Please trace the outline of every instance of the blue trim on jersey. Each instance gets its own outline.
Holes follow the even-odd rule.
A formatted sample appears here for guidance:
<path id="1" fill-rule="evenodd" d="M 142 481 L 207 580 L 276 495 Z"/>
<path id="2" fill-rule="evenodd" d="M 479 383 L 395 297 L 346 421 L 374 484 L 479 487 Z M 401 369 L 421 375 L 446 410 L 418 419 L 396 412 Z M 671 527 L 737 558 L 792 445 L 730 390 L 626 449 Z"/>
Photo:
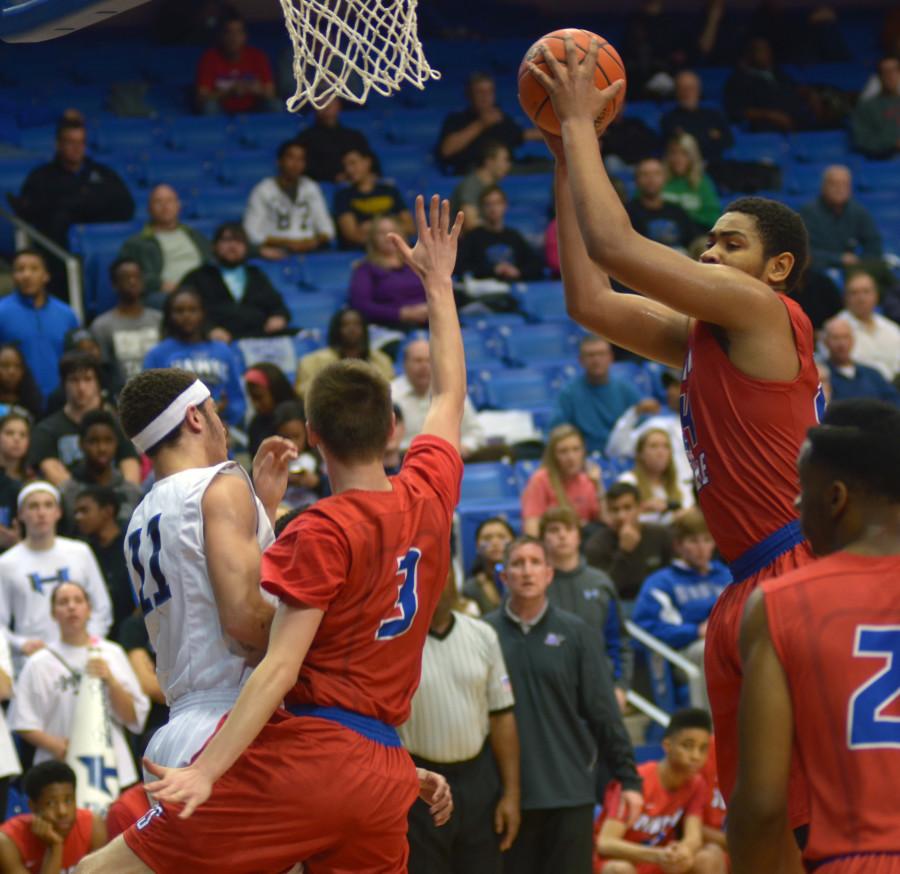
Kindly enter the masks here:
<path id="1" fill-rule="evenodd" d="M 372 740 L 389 747 L 399 747 L 403 745 L 395 728 L 380 720 L 338 707 L 330 707 L 311 705 L 293 705 L 286 708 L 289 712 L 296 716 L 313 716 L 334 721 Z"/>
<path id="2" fill-rule="evenodd" d="M 881 852 L 877 851 L 866 852 L 855 852 L 827 857 L 817 861 L 806 861 L 807 871 L 816 871 L 826 866 L 836 862 L 865 857 L 888 857 L 892 858 L 900 856 L 899 852 L 885 851 Z"/>
<path id="3" fill-rule="evenodd" d="M 771 534 L 747 550 L 734 561 L 729 564 L 734 582 L 738 583 L 752 576 L 769 565 L 778 557 L 804 541 L 799 520 L 794 520 Z"/>

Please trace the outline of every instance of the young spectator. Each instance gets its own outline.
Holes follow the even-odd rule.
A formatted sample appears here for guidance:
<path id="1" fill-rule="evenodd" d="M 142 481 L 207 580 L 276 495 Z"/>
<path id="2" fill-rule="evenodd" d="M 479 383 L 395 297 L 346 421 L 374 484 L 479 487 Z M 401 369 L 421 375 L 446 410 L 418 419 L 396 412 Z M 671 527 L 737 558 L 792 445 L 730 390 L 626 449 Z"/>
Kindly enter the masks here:
<path id="1" fill-rule="evenodd" d="M 688 214 L 676 203 L 667 202 L 663 195 L 666 182 L 666 173 L 663 164 L 656 158 L 647 158 L 638 163 L 635 170 L 636 195 L 625 206 L 633 226 L 637 232 L 671 248 L 686 251 L 696 235 L 696 227 Z"/>
<path id="2" fill-rule="evenodd" d="M 719 595 L 732 580 L 728 567 L 712 558 L 716 548 L 701 511 L 695 507 L 682 514 L 672 525 L 675 555 L 679 556 L 668 566 L 648 576 L 642 585 L 632 616 L 633 622 L 677 651 L 698 667 L 701 676 L 696 680 L 688 680 L 691 706 L 709 709 L 704 672 L 704 654 L 707 620 Z"/>
<path id="3" fill-rule="evenodd" d="M 200 59 L 195 82 L 196 101 L 199 111 L 206 115 L 223 113 L 234 114 L 258 111 L 278 111 L 280 107 L 276 98 L 271 66 L 264 52 L 247 44 L 246 26 L 242 18 L 233 12 L 222 19 L 216 46 L 206 50 Z"/>
<path id="4" fill-rule="evenodd" d="M 702 85 L 699 75 L 689 70 L 682 70 L 674 77 L 676 106 L 662 117 L 661 128 L 666 143 L 683 134 L 689 134 L 695 138 L 702 155 L 709 163 L 719 160 L 724 152 L 733 145 L 733 135 L 727 119 L 719 108 L 709 105 L 701 105 Z"/>
<path id="5" fill-rule="evenodd" d="M 662 874 L 667 871 L 685 874 L 725 874 L 727 867 L 725 856 L 720 847 L 705 843 L 703 833 L 703 811 L 709 791 L 701 772 L 707 760 L 712 728 L 710 716 L 704 710 L 690 709 L 673 713 L 663 738 L 664 759 L 639 765 L 638 772 L 643 781 L 644 805 L 639 817 L 631 825 L 618 813 L 621 787 L 611 786 L 603 803 L 604 812 L 597 825 L 595 874 Z"/>
<path id="6" fill-rule="evenodd" d="M 585 557 L 590 565 L 608 573 L 613 580 L 626 612 L 629 616 L 644 579 L 651 573 L 669 564 L 673 557 L 671 533 L 667 527 L 641 523 L 639 516 L 640 494 L 636 486 L 618 481 L 608 489 L 606 498 L 609 527 L 601 529 L 586 540 L 584 547 Z"/>
<path id="7" fill-rule="evenodd" d="M 35 249 L 23 249 L 14 256 L 12 273 L 15 290 L 0 300 L 0 342 L 17 344 L 33 376 L 43 398 L 47 398 L 59 384 L 59 360 L 63 353 L 66 334 L 78 326 L 78 318 L 69 306 L 48 294 L 47 288 L 50 278 L 45 257 Z"/>
<path id="8" fill-rule="evenodd" d="M 667 524 L 680 512 L 694 505 L 694 491 L 679 481 L 679 476 L 674 462 L 671 440 L 668 429 L 648 429 L 637 439 L 634 470 L 622 474 L 619 481 L 634 484 L 640 493 L 640 522 Z"/>
<path id="9" fill-rule="evenodd" d="M 183 286 L 171 294 L 166 300 L 163 313 L 163 340 L 148 352 L 144 361 L 144 369 L 174 367 L 188 370 L 196 374 L 210 390 L 220 415 L 230 426 L 243 424 L 246 405 L 241 385 L 240 372 L 235 355 L 225 343 L 209 338 L 206 326 L 206 315 L 201 294 L 192 287 Z"/>
<path id="10" fill-rule="evenodd" d="M 111 737 L 119 783 L 123 789 L 139 779 L 124 731 L 141 732 L 149 709 L 149 701 L 142 691 L 124 652 L 118 644 L 91 634 L 88 629 L 92 604 L 86 591 L 78 582 L 67 581 L 55 588 L 50 598 L 52 617 L 58 628 L 58 640 L 28 659 L 17 682 L 15 699 L 11 711 L 10 727 L 36 748 L 35 764 L 52 759 L 65 760 L 78 690 L 82 678 L 86 675 L 100 678 L 104 684 L 109 707 Z"/>
<path id="11" fill-rule="evenodd" d="M 249 241 L 259 248 L 259 253 L 264 259 L 279 260 L 294 254 L 301 254 L 314 251 L 328 245 L 335 238 L 335 228 L 319 185 L 306 175 L 306 150 L 294 140 L 281 143 L 277 151 L 277 175 L 265 178 L 252 189 L 245 211 L 243 222 Z"/>
<path id="12" fill-rule="evenodd" d="M 252 458 L 264 439 L 275 434 L 276 428 L 274 414 L 275 408 L 281 403 L 297 400 L 297 396 L 285 374 L 275 365 L 269 362 L 254 363 L 244 374 L 243 378 L 246 392 L 253 410 L 253 414 L 248 427 L 249 452 Z"/>
<path id="13" fill-rule="evenodd" d="M 836 317 L 825 323 L 824 344 L 828 354 L 827 364 L 830 374 L 833 400 L 843 400 L 857 398 L 874 398 L 900 406 L 900 391 L 885 380 L 881 373 L 874 368 L 859 364 L 853 359 L 854 338 L 853 329 L 847 320 Z"/>
<path id="14" fill-rule="evenodd" d="M 403 236 L 408 237 L 414 232 L 412 215 L 404 202 L 403 196 L 397 187 L 379 178 L 380 172 L 375 153 L 354 148 L 345 153 L 342 160 L 347 185 L 336 192 L 334 200 L 334 213 L 337 223 L 339 247 L 343 249 L 363 249 L 368 238 L 370 226 L 373 220 L 381 215 L 394 215 L 401 227 Z"/>
<path id="15" fill-rule="evenodd" d="M 851 128 L 854 147 L 868 157 L 883 158 L 896 154 L 900 148 L 900 59 L 896 56 L 885 56 L 878 62 L 878 78 L 881 86 L 880 93 L 867 99 L 861 99 L 854 110 L 851 120 Z"/>
<path id="16" fill-rule="evenodd" d="M 26 461 L 29 449 L 31 429 L 31 421 L 24 413 L 12 411 L 5 414 L 0 420 L 0 465 L 6 476 L 20 484 L 29 479 L 33 478 L 33 472 L 28 466 Z M 8 524 L 9 520 L 5 520 L 4 524 Z"/>
<path id="17" fill-rule="evenodd" d="M 305 411 L 302 402 L 295 400 L 279 403 L 274 412 L 275 434 L 291 441 L 297 447 L 298 455 L 289 465 L 288 483 L 282 503 L 293 510 L 309 506 L 323 496 L 323 486 L 318 457 L 308 447 Z"/>
<path id="18" fill-rule="evenodd" d="M 146 352 L 159 342 L 162 318 L 161 311 L 143 306 L 144 280 L 142 268 L 138 261 L 121 255 L 110 265 L 110 278 L 118 299 L 115 307 L 100 315 L 91 323 L 90 330 L 100 346 L 102 356 L 117 365 L 124 379 L 128 379 L 140 372 Z"/>
<path id="19" fill-rule="evenodd" d="M 32 812 L 15 816 L 0 826 L 0 869 L 9 872 L 72 872 L 83 857 L 107 844 L 107 832 L 102 818 L 91 811 L 76 807 L 76 777 L 74 772 L 65 762 L 52 760 L 36 765 L 27 772 L 22 782 Z"/>
<path id="20" fill-rule="evenodd" d="M 879 300 L 879 291 L 875 279 L 870 273 L 861 270 L 852 273 L 845 282 L 844 297 L 846 308 L 837 315 L 850 324 L 854 335 L 853 358 L 861 364 L 875 368 L 889 381 L 893 381 L 900 373 L 900 325 L 875 311 Z"/>
<path id="21" fill-rule="evenodd" d="M 602 452 L 607 442 L 611 430 L 618 418 L 630 407 L 639 402 L 640 395 L 636 388 L 628 382 L 610 378 L 609 372 L 613 359 L 612 349 L 609 343 L 601 337 L 590 335 L 582 339 L 579 348 L 579 362 L 584 372 L 562 387 L 558 395 L 550 423 L 550 427 L 565 423 L 574 425 L 583 435 L 588 452 Z"/>
<path id="22" fill-rule="evenodd" d="M 517 230 L 506 227 L 504 222 L 508 203 L 506 195 L 497 185 L 486 187 L 481 193 L 478 200 L 482 221 L 478 226 L 468 232 L 463 239 L 456 269 L 457 274 L 469 274 L 476 278 L 493 278 L 508 282 L 537 279 L 541 278 L 543 271 L 541 260 L 538 254 Z"/>
<path id="23" fill-rule="evenodd" d="M 348 151 L 355 150 L 363 154 L 372 153 L 369 144 L 364 134 L 357 130 L 344 126 L 340 121 L 343 104 L 340 98 L 334 98 L 324 107 L 315 111 L 313 123 L 297 135 L 295 141 L 306 150 L 308 176 L 319 182 L 347 181 L 344 177 L 343 157 Z"/>
<path id="24" fill-rule="evenodd" d="M 148 203 L 149 221 L 140 232 L 125 241 L 120 251 L 120 258 L 135 262 L 140 266 L 144 281 L 144 291 L 149 295 L 168 294 L 176 288 L 186 274 L 200 266 L 211 258 L 211 245 L 202 233 L 180 221 L 181 203 L 177 193 L 171 185 L 159 184 L 151 190 Z"/>
<path id="25" fill-rule="evenodd" d="M 40 416 L 43 404 L 40 390 L 18 345 L 10 342 L 0 344 L 0 415 L 6 415 L 13 411 L 29 417 L 32 422 Z"/>
<path id="26" fill-rule="evenodd" d="M 119 393 L 124 386 L 124 379 L 116 361 L 110 360 L 105 357 L 98 341 L 88 329 L 80 327 L 70 332 L 66 337 L 64 356 L 69 353 L 79 353 L 92 358 L 97 364 L 100 376 L 101 397 L 105 403 L 114 404 Z M 47 399 L 45 414 L 54 412 L 62 408 L 66 401 L 64 386 L 60 385 Z"/>
<path id="27" fill-rule="evenodd" d="M 394 218 L 385 216 L 375 219 L 370 226 L 365 258 L 355 265 L 350 279 L 349 296 L 351 306 L 363 313 L 370 323 L 403 328 L 426 325 L 427 321 L 427 311 L 424 288 L 420 279 L 404 261 L 391 241 L 390 233 L 400 234 L 402 230 Z"/>
<path id="28" fill-rule="evenodd" d="M 40 421 L 32 431 L 28 462 L 41 476 L 57 486 L 62 486 L 72 475 L 69 468 L 84 457 L 80 443 L 80 426 L 83 419 L 89 412 L 103 409 L 100 368 L 96 357 L 80 352 L 67 352 L 60 361 L 59 368 L 64 390 L 65 402 L 61 409 Z M 131 483 L 141 483 L 139 455 L 116 422 L 117 440 L 115 460 L 123 477 Z"/>
<path id="29" fill-rule="evenodd" d="M 23 488 L 18 497 L 18 517 L 25 530 L 25 539 L 0 556 L 0 624 L 11 645 L 15 662 L 19 667 L 24 659 L 58 638 L 58 629 L 51 617 L 49 598 L 60 584 L 76 579 L 89 593 L 95 608 L 89 627 L 93 634 L 104 637 L 112 622 L 111 603 L 101 571 L 89 547 L 81 541 L 56 536 L 56 526 L 61 518 L 60 498 L 57 490 L 49 483 L 37 481 Z"/>
<path id="30" fill-rule="evenodd" d="M 508 522 L 500 517 L 491 517 L 480 523 L 476 529 L 475 538 L 477 554 L 461 592 L 464 597 L 476 603 L 483 616 L 500 606 L 502 598 L 498 583 L 498 569 L 502 567 L 506 546 L 515 539 L 516 533 Z"/>
<path id="31" fill-rule="evenodd" d="M 479 156 L 479 163 L 457 185 L 451 197 L 451 213 L 454 214 L 460 210 L 464 212 L 466 233 L 479 226 L 482 219 L 480 208 L 480 197 L 483 191 L 490 187 L 498 185 L 508 174 L 512 164 L 511 154 L 508 147 L 499 142 L 486 142 Z"/>
<path id="32" fill-rule="evenodd" d="M 365 360 L 370 363 L 389 381 L 393 379 L 395 374 L 393 361 L 384 352 L 370 347 L 369 328 L 365 315 L 358 309 L 348 306 L 340 309 L 333 315 L 328 328 L 325 347 L 305 355 L 299 361 L 295 385 L 297 393 L 304 396 L 316 375 L 328 365 L 345 358 Z"/>
<path id="33" fill-rule="evenodd" d="M 665 160 L 667 179 L 663 189 L 663 197 L 665 201 L 676 204 L 684 210 L 702 234 L 711 228 L 720 215 L 721 205 L 714 183 L 704 169 L 704 161 L 696 140 L 689 134 L 681 134 L 668 142 L 666 149 Z"/>
<path id="34" fill-rule="evenodd" d="M 521 494 L 522 524 L 523 533 L 533 537 L 538 535 L 542 515 L 551 507 L 560 507 L 574 512 L 582 526 L 600 521 L 602 514 L 603 489 L 599 466 L 587 460 L 584 439 L 576 427 L 567 424 L 557 426 L 551 431 L 543 453 L 542 464 L 533 474 Z"/>
<path id="35" fill-rule="evenodd" d="M 135 206 L 131 193 L 123 181 L 114 170 L 86 156 L 87 135 L 83 120 L 76 118 L 63 118 L 57 128 L 55 160 L 31 170 L 25 181 L 19 196 L 12 201 L 17 214 L 64 248 L 68 248 L 68 231 L 73 224 L 128 221 L 133 217 Z"/>
<path id="36" fill-rule="evenodd" d="M 282 297 L 262 270 L 248 262 L 250 252 L 247 235 L 243 227 L 237 223 L 225 223 L 217 228 L 214 235 L 213 259 L 184 276 L 183 285 L 195 288 L 202 296 L 213 339 L 228 343 L 235 339 L 279 333 L 287 328 L 291 316 Z"/>

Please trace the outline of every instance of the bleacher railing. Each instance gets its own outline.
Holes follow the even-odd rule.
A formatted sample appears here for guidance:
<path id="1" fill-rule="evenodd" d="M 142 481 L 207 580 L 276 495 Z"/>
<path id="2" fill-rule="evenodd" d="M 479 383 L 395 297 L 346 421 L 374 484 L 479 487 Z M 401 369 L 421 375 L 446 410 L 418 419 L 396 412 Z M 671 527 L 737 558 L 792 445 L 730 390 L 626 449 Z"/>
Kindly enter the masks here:
<path id="1" fill-rule="evenodd" d="M 701 675 L 698 667 L 662 641 L 650 634 L 630 620 L 626 620 L 625 627 L 630 636 L 641 643 L 648 649 L 657 654 L 687 675 L 690 680 L 699 679 Z"/>

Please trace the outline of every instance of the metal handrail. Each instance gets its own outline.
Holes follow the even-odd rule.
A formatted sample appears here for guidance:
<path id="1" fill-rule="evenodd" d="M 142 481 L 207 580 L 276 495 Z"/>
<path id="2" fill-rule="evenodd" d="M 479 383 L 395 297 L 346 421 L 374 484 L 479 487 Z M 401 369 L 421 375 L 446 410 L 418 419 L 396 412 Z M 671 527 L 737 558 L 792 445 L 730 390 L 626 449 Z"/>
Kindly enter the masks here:
<path id="1" fill-rule="evenodd" d="M 27 238 L 35 241 L 64 263 L 66 271 L 69 294 L 69 303 L 80 323 L 84 324 L 84 309 L 80 261 L 71 253 L 49 238 L 29 223 L 4 207 L 0 207 L 0 214 L 12 223 L 16 231 L 16 240 L 17 248 L 21 248 L 27 245 Z"/>
<path id="2" fill-rule="evenodd" d="M 630 620 L 626 620 L 625 627 L 629 635 L 660 656 L 671 663 L 682 671 L 691 679 L 699 679 L 701 675 L 700 669 L 694 664 L 660 640 L 647 632 Z"/>
<path id="3" fill-rule="evenodd" d="M 655 722 L 664 727 L 667 727 L 670 721 L 670 715 L 639 694 L 629 689 L 626 693 L 627 701 Z"/>

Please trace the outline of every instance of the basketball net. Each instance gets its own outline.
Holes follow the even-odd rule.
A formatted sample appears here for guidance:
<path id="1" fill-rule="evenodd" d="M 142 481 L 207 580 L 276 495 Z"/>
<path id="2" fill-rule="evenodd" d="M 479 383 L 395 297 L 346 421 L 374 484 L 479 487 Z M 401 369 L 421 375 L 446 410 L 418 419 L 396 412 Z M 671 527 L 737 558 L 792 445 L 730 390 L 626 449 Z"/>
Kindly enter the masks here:
<path id="1" fill-rule="evenodd" d="M 295 94 L 287 100 L 287 108 L 294 113 L 308 103 L 318 110 L 337 97 L 362 104 L 371 90 L 388 97 L 407 82 L 422 90 L 427 81 L 440 78 L 440 74 L 429 66 L 417 34 L 417 0 L 280 0 L 294 52 L 293 71 L 297 85 Z"/>

